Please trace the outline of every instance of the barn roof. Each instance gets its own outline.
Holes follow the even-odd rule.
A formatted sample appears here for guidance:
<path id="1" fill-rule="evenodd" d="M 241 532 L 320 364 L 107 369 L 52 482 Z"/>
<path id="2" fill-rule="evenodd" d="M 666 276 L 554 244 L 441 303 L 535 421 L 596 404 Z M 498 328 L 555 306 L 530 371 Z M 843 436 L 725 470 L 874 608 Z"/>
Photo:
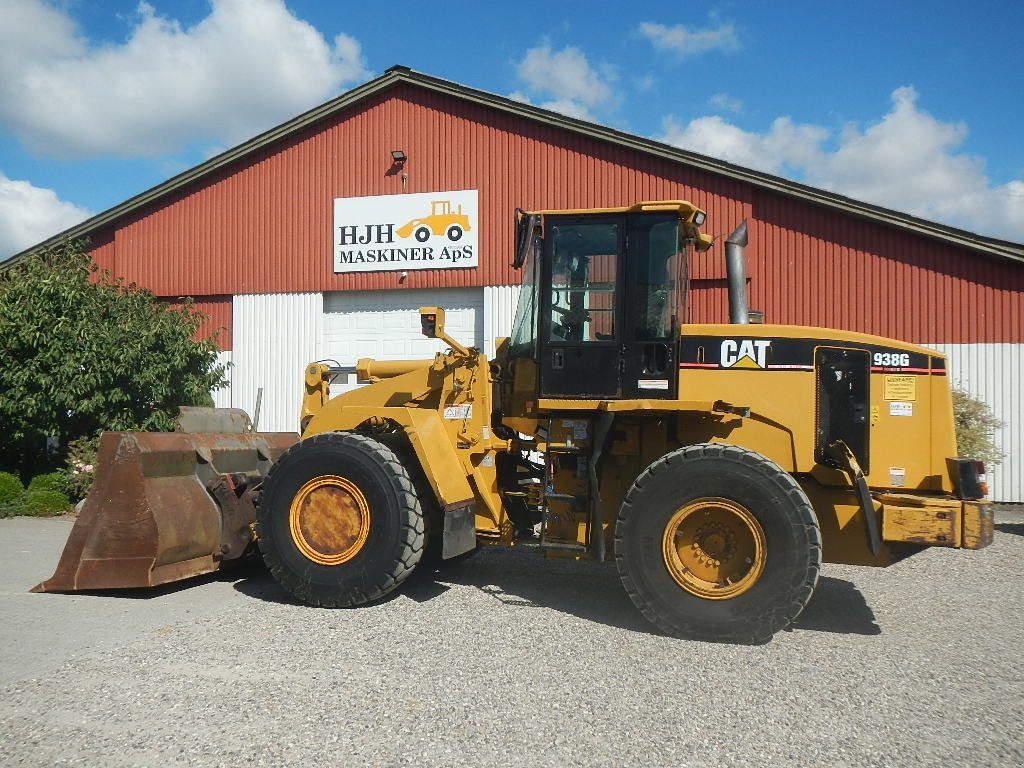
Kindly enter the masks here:
<path id="1" fill-rule="evenodd" d="M 525 103 L 395 65 L 380 76 L 208 160 L 91 218 L 15 255 L 1 266 L 9 266 L 28 254 L 69 238 L 85 237 L 141 208 L 155 204 L 185 187 L 276 143 L 396 86 L 409 85 L 565 130 L 672 162 L 739 181 L 795 199 L 889 226 L 981 254 L 1024 263 L 1024 245 L 981 235 L 930 221 L 737 165 L 656 141 L 557 113 Z"/>

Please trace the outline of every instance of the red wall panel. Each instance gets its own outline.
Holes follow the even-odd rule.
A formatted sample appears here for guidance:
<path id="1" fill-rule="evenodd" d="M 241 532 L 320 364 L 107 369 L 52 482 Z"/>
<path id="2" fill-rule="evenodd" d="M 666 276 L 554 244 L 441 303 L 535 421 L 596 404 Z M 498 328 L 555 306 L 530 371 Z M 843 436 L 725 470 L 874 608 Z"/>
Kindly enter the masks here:
<path id="1" fill-rule="evenodd" d="M 847 215 L 834 210 L 759 190 L 755 196 L 747 254 L 751 278 L 751 306 L 766 311 L 766 322 L 795 323 L 857 330 L 921 343 L 1024 342 L 1024 316 L 1021 305 L 1024 294 L 1024 267 L 1011 261 L 985 257 L 893 227 Z"/>
<path id="2" fill-rule="evenodd" d="M 751 307 L 765 311 L 767 321 L 823 325 L 874 332 L 920 342 L 1022 342 L 1024 334 L 1020 300 L 1024 287 L 1022 266 L 981 256 L 936 241 L 624 147 L 404 83 L 365 100 L 197 182 L 126 218 L 95 240 L 95 257 L 106 267 L 163 295 L 225 296 L 240 293 L 400 289 L 511 284 L 520 280 L 509 266 L 513 208 L 615 207 L 647 199 L 688 199 L 709 211 L 707 232 L 725 237 L 743 217 L 750 221 Z M 480 267 L 461 270 L 411 270 L 400 284 L 397 271 L 335 275 L 332 266 L 333 198 L 472 188 L 480 190 Z M 693 321 L 724 321 L 721 262 L 722 243 L 694 266 Z M 406 186 L 391 166 L 390 150 L 402 149 L 408 154 Z"/>
<path id="3" fill-rule="evenodd" d="M 220 350 L 232 350 L 232 296 L 200 296 L 193 299 L 193 307 L 207 317 L 195 334 L 195 339 L 206 339 L 215 336 L 215 341 Z M 180 297 L 165 297 L 161 300 L 175 308 L 181 308 L 183 304 Z"/>

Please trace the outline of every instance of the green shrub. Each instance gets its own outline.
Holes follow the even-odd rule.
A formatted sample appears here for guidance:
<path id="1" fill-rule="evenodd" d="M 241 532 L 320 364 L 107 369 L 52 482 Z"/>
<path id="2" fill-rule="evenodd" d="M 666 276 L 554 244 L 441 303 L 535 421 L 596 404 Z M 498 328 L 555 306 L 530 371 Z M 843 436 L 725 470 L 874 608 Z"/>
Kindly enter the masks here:
<path id="1" fill-rule="evenodd" d="M 0 473 L 0 518 L 20 515 L 33 516 L 51 516 L 66 513 L 71 507 L 71 502 L 66 492 L 66 478 L 63 472 L 53 472 L 33 477 L 26 491 L 17 475 L 7 473 Z"/>
<path id="2" fill-rule="evenodd" d="M 48 473 L 35 476 L 30 481 L 27 489 L 29 492 L 47 490 L 56 491 L 67 495 L 67 478 L 65 473 L 58 471 Z"/>
<path id="3" fill-rule="evenodd" d="M 957 448 L 959 456 L 981 460 L 988 466 L 998 465 L 1005 457 L 994 442 L 994 431 L 1004 426 L 1004 422 L 996 418 L 987 404 L 970 396 L 966 391 L 953 386 L 952 392 Z"/>
<path id="4" fill-rule="evenodd" d="M 54 490 L 31 490 L 26 492 L 17 514 L 45 517 L 66 513 L 71 508 L 71 503 L 67 495 L 62 492 Z"/>
<path id="5" fill-rule="evenodd" d="M 198 405 L 210 402 L 210 391 L 226 385 L 225 366 L 219 363 L 218 348 L 214 339 L 192 340 L 207 335 L 203 329 L 207 319 L 187 297 L 177 309 L 134 284 L 128 284 L 98 267 L 92 260 L 84 242 L 65 241 L 38 251 L 0 270 L 0 451 L 0 464 L 17 469 L 25 477 L 53 468 L 47 440 L 53 436 L 62 447 L 74 438 L 103 431 L 171 429 L 179 405 Z"/>
<path id="6" fill-rule="evenodd" d="M 16 475 L 6 472 L 0 472 L 0 507 L 12 504 L 20 498 L 25 489 L 20 480 Z"/>

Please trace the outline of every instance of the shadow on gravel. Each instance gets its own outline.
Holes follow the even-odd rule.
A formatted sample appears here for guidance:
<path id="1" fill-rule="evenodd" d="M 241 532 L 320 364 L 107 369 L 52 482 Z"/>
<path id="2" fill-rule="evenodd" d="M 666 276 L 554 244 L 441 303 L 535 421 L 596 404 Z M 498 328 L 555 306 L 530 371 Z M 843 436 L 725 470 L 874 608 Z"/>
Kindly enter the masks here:
<path id="1" fill-rule="evenodd" d="M 995 530 L 1012 535 L 1024 536 L 1024 522 L 1019 523 L 1013 522 L 1015 523 L 995 523 Z"/>
<path id="2" fill-rule="evenodd" d="M 275 580 L 261 560 L 258 560 L 258 566 L 254 566 L 248 574 L 242 577 L 235 576 L 233 587 L 236 591 L 246 596 L 284 605 L 306 606 L 306 604 L 300 601 L 289 593 Z"/>
<path id="3" fill-rule="evenodd" d="M 474 588 L 504 605 L 516 609 L 544 608 L 574 615 L 585 620 L 646 634 L 659 634 L 642 617 L 623 590 L 614 565 L 546 558 L 533 552 L 484 546 L 469 559 L 432 567 L 420 566 L 397 590 L 376 603 L 387 602 L 400 596 L 422 603 L 440 598 L 454 587 L 462 586 Z M 298 604 L 274 580 L 264 568 L 234 583 L 234 589 L 245 595 L 275 603 Z"/>
<path id="4" fill-rule="evenodd" d="M 262 577 L 276 588 L 277 585 L 258 556 L 224 566 L 221 570 L 158 586 L 121 589 L 86 590 L 63 593 L 77 595 L 119 599 L 140 600 L 152 600 L 210 583 L 246 581 L 253 579 L 258 580 Z M 281 589 L 281 596 L 288 597 Z M 56 592 L 52 594 L 63 594 Z"/>
<path id="5" fill-rule="evenodd" d="M 387 602 L 401 596 L 422 603 L 440 598 L 455 587 L 471 587 L 509 608 L 523 610 L 541 608 L 557 611 L 600 624 L 648 635 L 661 634 L 645 620 L 625 593 L 613 564 L 548 558 L 531 551 L 484 546 L 470 558 L 458 562 L 418 568 L 402 586 L 377 603 Z M 877 636 L 881 630 L 863 596 L 851 582 L 823 576 L 819 581 L 812 599 L 790 630 L 799 630 Z M 300 604 L 279 586 L 261 563 L 249 567 L 207 577 L 234 581 L 233 588 L 244 595 L 271 602 L 294 605 Z"/>
<path id="6" fill-rule="evenodd" d="M 844 634 L 871 635 L 881 634 L 881 629 L 876 623 L 874 614 L 861 593 L 852 583 L 844 580 L 822 576 L 819 580 L 812 598 L 796 621 L 788 631 L 797 630 L 806 630 Z"/>
<path id="7" fill-rule="evenodd" d="M 594 622 L 645 634 L 661 634 L 642 617 L 624 590 L 613 563 L 549 559 L 529 551 L 485 548 L 469 561 L 430 573 L 415 573 L 404 589 L 406 595 L 415 599 L 425 599 L 440 584 L 472 586 L 505 605 L 525 609 L 541 607 L 556 610 Z M 882 633 L 862 593 L 850 581 L 824 576 L 819 579 L 814 595 L 792 629 L 859 635 L 877 635 Z"/>
<path id="8" fill-rule="evenodd" d="M 597 623 L 644 634 L 660 634 L 642 616 L 624 591 L 613 563 L 548 558 L 535 551 L 484 546 L 473 557 L 459 563 L 416 572 L 403 589 L 405 595 L 415 600 L 428 599 L 439 589 L 443 592 L 455 585 L 473 587 L 508 608 L 527 610 L 538 608 L 553 610 Z"/>

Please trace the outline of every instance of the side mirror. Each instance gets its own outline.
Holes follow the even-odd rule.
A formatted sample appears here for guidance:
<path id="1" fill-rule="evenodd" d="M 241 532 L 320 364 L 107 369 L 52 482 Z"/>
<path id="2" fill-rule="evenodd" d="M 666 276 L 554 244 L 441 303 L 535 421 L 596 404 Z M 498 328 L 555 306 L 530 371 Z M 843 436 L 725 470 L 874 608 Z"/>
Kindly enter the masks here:
<path id="1" fill-rule="evenodd" d="M 528 214 L 524 210 L 517 208 L 515 212 L 516 222 L 513 268 L 520 269 L 524 263 L 529 253 L 529 249 L 533 247 L 533 236 L 540 223 L 540 214 Z"/>
<path id="2" fill-rule="evenodd" d="M 428 338 L 438 338 L 438 329 L 440 328 L 442 335 L 444 332 L 444 310 L 438 307 L 420 307 L 421 326 L 421 330 L 424 336 Z"/>
<path id="3" fill-rule="evenodd" d="M 428 338 L 436 338 L 448 344 L 453 351 L 466 356 L 477 355 L 478 351 L 465 347 L 446 333 L 445 328 L 445 311 L 439 307 L 420 307 L 419 312 L 421 320 L 421 332 Z"/>

